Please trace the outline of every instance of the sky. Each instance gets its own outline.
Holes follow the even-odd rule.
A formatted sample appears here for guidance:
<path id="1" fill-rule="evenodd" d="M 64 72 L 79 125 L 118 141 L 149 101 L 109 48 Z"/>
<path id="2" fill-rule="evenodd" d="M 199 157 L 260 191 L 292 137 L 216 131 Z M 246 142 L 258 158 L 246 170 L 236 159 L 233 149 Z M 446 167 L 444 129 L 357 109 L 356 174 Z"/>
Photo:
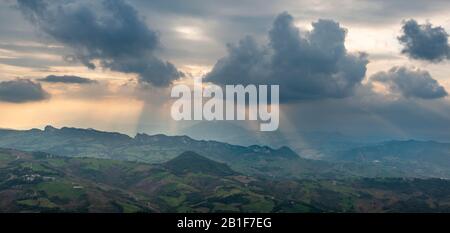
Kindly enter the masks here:
<path id="1" fill-rule="evenodd" d="M 339 132 L 352 136 L 450 141 L 450 100 L 447 92 L 450 88 L 450 46 L 448 40 L 450 29 L 450 2 L 445 0 L 422 1 L 418 0 L 344 0 L 336 1 L 302 0 L 261 1 L 255 0 L 234 1 L 166 0 L 106 0 L 102 1 L 70 0 L 57 1 L 45 0 L 1 0 L 0 8 L 0 128 L 28 129 L 45 127 L 46 125 L 79 127 L 121 132 L 133 135 L 139 132 L 176 134 L 197 122 L 176 122 L 170 118 L 170 108 L 173 101 L 170 97 L 170 88 L 179 83 L 191 83 L 193 79 L 202 79 L 206 84 L 280 84 L 280 132 L 324 131 Z M 245 127 L 252 128 L 253 122 L 238 122 Z"/>

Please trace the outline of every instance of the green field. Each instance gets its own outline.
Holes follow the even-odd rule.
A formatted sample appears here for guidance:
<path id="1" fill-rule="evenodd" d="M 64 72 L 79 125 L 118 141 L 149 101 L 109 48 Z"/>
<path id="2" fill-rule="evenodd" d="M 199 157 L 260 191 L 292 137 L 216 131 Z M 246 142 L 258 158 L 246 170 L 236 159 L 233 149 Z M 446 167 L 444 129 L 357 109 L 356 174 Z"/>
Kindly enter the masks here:
<path id="1" fill-rule="evenodd" d="M 248 176 L 233 170 L 226 165 L 206 158 L 192 152 L 184 153 L 166 163 L 153 164 L 94 158 L 69 158 L 10 150 L 0 150 L 0 212 L 184 212 L 450 212 L 450 181 L 439 179 L 388 178 L 305 179 L 290 179 L 286 178 L 270 179 L 264 176 Z"/>

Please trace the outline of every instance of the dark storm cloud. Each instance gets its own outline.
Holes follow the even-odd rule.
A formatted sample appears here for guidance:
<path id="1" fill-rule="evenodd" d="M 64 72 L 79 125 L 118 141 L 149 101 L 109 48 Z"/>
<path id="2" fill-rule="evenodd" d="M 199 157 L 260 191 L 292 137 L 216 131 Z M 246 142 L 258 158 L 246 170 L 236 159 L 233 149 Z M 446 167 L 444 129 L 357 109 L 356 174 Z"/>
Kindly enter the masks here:
<path id="1" fill-rule="evenodd" d="M 350 0 L 348 1 L 326 1 L 329 2 L 333 2 L 330 8 L 313 10 L 314 14 L 323 15 L 339 19 L 348 23 L 372 25 L 378 25 L 398 23 L 399 19 L 407 18 L 412 16 L 428 18 L 431 16 L 442 13 L 442 14 L 446 14 L 450 7 L 450 1 L 446 0 L 435 0 L 431 1 L 415 0 Z"/>
<path id="2" fill-rule="evenodd" d="M 287 13 L 282 13 L 275 20 L 269 34 L 269 42 L 267 46 L 261 47 L 250 37 L 246 37 L 236 45 L 228 44 L 228 55 L 217 62 L 211 72 L 206 75 L 206 80 L 218 84 L 279 84 L 281 101 L 288 102 L 309 99 L 342 98 L 352 95 L 354 88 L 360 84 L 365 75 L 367 62 L 366 54 L 351 54 L 347 52 L 344 44 L 347 31 L 336 22 L 329 20 L 320 20 L 312 24 L 313 28 L 310 32 L 301 33 L 294 25 L 293 17 Z"/>
<path id="3" fill-rule="evenodd" d="M 408 69 L 404 67 L 393 67 L 387 72 L 379 72 L 375 74 L 371 77 L 371 81 L 379 82 L 385 84 L 392 91 L 401 93 L 404 97 L 409 98 L 433 99 L 440 98 L 447 96 L 448 94 L 443 86 L 442 86 L 434 79 L 431 76 L 427 71 L 418 70 L 414 70 Z"/>
<path id="4" fill-rule="evenodd" d="M 27 79 L 17 79 L 15 80 L 0 82 L 0 101 L 7 102 L 16 103 L 20 103 L 38 101 L 44 100 L 48 98 L 49 94 L 42 88 L 40 84 Z"/>
<path id="5" fill-rule="evenodd" d="M 303 1 L 289 0 L 265 1 L 264 4 L 260 4 L 260 0 L 229 0 L 227 1 L 215 0 L 206 1 L 202 0 L 154 0 L 150 1 L 146 0 L 135 0 L 135 2 L 147 10 L 153 10 L 163 12 L 164 14 L 198 16 L 212 18 L 225 16 L 248 15 L 271 15 L 282 10 L 289 8 L 289 11 L 306 18 L 329 17 L 335 18 L 348 22 L 372 24 L 394 23 L 403 18 L 413 15 L 418 16 L 427 15 L 431 15 L 435 13 L 448 11 L 450 4 L 449 0 L 433 0 L 432 5 L 428 1 L 418 0 L 356 0 L 334 1 L 301 0 Z"/>
<path id="6" fill-rule="evenodd" d="M 450 47 L 448 43 L 448 34 L 443 28 L 439 26 L 435 27 L 430 23 L 422 24 L 418 24 L 415 20 L 411 19 L 412 20 L 405 21 L 402 28 L 402 35 L 398 37 L 399 41 L 404 47 L 402 53 L 406 54 L 410 57 L 416 59 L 426 60 L 436 62 L 446 59 L 450 58 Z"/>
<path id="7" fill-rule="evenodd" d="M 102 67 L 121 72 L 139 74 L 140 81 L 159 86 L 166 86 L 183 75 L 173 64 L 162 60 L 155 56 L 155 50 L 159 45 L 159 38 L 156 32 L 148 28 L 144 21 L 139 17 L 137 11 L 130 5 L 121 0 L 106 0 L 99 4 L 88 2 L 74 2 L 60 1 L 51 3 L 44 0 L 18 0 L 18 6 L 24 16 L 38 28 L 57 41 L 74 49 L 76 59 L 91 69 L 97 68 L 93 61 L 99 60 Z"/>
<path id="8" fill-rule="evenodd" d="M 97 83 L 97 81 L 87 78 L 77 76 L 69 75 L 57 76 L 59 75 L 49 75 L 44 78 L 38 79 L 38 81 L 52 83 L 56 83 L 75 84 L 92 84 Z"/>

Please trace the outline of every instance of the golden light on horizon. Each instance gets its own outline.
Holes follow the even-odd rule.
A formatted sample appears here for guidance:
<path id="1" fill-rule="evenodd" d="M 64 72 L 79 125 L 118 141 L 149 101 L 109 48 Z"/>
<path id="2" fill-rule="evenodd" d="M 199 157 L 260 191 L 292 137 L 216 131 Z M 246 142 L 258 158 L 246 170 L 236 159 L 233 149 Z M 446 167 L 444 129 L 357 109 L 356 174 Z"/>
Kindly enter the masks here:
<path id="1" fill-rule="evenodd" d="M 57 127 L 70 126 L 74 126 L 84 128 L 93 128 L 111 131 L 111 130 L 123 132 L 131 134 L 136 133 L 129 130 L 137 123 L 143 107 L 143 102 L 132 98 L 119 98 L 93 99 L 89 101 L 72 99 L 57 98 L 53 98 L 49 100 L 39 102 L 18 104 L 4 103 L 0 102 L 0 109 L 2 109 L 2 114 L 0 114 L 0 128 L 26 129 L 35 128 L 42 128 L 48 125 L 53 125 Z"/>

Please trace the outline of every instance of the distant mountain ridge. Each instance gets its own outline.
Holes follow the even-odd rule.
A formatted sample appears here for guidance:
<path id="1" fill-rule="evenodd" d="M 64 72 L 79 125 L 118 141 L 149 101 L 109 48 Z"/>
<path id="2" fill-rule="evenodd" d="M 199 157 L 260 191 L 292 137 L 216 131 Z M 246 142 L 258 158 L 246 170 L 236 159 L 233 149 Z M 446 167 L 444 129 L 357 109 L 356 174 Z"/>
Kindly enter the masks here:
<path id="1" fill-rule="evenodd" d="M 191 151 L 202 155 L 211 160 L 227 164 L 232 169 L 243 174 L 254 175 L 262 175 L 270 177 L 325 178 L 356 176 L 363 177 L 427 177 L 450 178 L 450 144 L 433 142 L 407 141 L 393 141 L 363 146 L 354 146 L 349 149 L 343 147 L 320 160 L 307 159 L 301 157 L 288 147 L 281 147 L 277 149 L 267 146 L 254 145 L 250 146 L 234 145 L 218 141 L 196 140 L 186 136 L 169 136 L 161 134 L 154 135 L 138 134 L 134 137 L 119 133 L 98 131 L 94 129 L 84 129 L 64 127 L 60 129 L 47 125 L 44 130 L 37 129 L 25 130 L 0 129 L 0 147 L 32 152 L 39 151 L 67 157 L 86 157 L 150 163 L 164 163 L 187 151 Z"/>
<path id="2" fill-rule="evenodd" d="M 169 136 L 161 134 L 154 135 L 138 134 L 134 137 L 123 134 L 111 132 L 105 132 L 92 129 L 84 129 L 64 127 L 60 129 L 51 126 L 47 126 L 44 130 L 35 129 L 27 130 L 0 130 L 0 147 L 9 148 L 27 151 L 40 151 L 63 156 L 74 157 L 85 157 L 102 158 L 153 163 L 160 163 L 165 162 L 186 151 L 192 151 L 203 155 L 210 159 L 220 162 L 226 163 L 239 170 L 252 173 L 257 172 L 261 167 L 257 163 L 267 164 L 267 160 L 287 163 L 292 160 L 302 160 L 299 156 L 288 147 L 281 147 L 276 149 L 266 146 L 252 145 L 254 146 L 241 146 L 215 141 L 195 140 L 187 136 Z"/>
<path id="3" fill-rule="evenodd" d="M 266 146 L 253 145 L 251 146 L 240 146 L 216 141 L 202 140 L 196 140 L 186 136 L 168 136 L 163 134 L 149 135 L 142 133 L 138 133 L 134 138 L 127 135 L 115 132 L 108 132 L 91 129 L 87 129 L 64 127 L 58 129 L 51 126 L 46 126 L 44 130 L 35 129 L 27 130 L 13 130 L 9 129 L 5 130 L 0 129 L 0 147 L 16 148 L 26 150 L 33 149 L 33 147 L 40 147 L 46 150 L 58 149 L 59 145 L 68 143 L 64 140 L 69 140 L 74 143 L 81 142 L 89 143 L 94 142 L 110 147 L 114 147 L 126 144 L 137 146 L 147 145 L 168 146 L 175 146 L 186 145 L 198 147 L 206 146 L 221 149 L 227 148 L 240 154 L 249 154 L 253 152 L 258 152 L 262 155 L 275 155 L 287 158 L 294 158 L 299 156 L 287 147 L 283 147 L 276 149 Z M 78 156 L 76 151 L 71 152 L 65 151 L 57 151 L 62 153 L 56 153 L 66 156 Z M 48 138 L 53 139 L 60 139 L 53 141 L 47 145 L 42 145 L 42 143 L 48 141 Z"/>

